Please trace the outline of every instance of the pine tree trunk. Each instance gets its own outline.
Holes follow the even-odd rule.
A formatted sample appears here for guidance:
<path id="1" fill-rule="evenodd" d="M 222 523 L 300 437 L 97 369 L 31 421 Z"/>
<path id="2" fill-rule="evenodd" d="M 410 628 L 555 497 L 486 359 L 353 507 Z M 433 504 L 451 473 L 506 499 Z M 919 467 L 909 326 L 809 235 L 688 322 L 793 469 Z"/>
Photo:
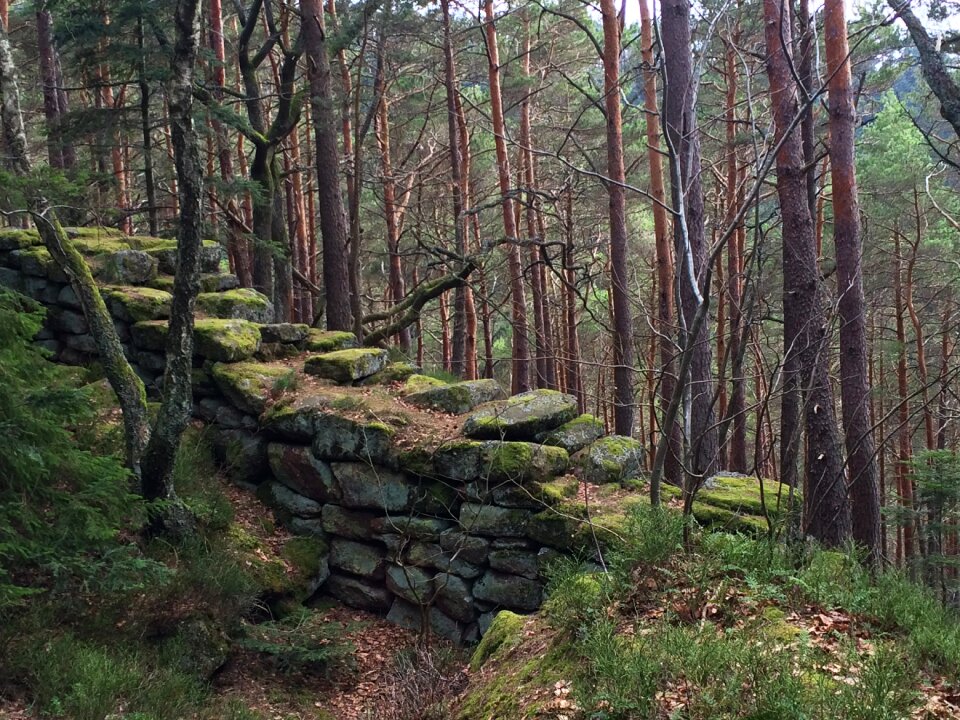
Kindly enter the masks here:
<path id="1" fill-rule="evenodd" d="M 628 249 L 624 183 L 625 183 L 619 77 L 620 51 L 620 25 L 614 0 L 601 0 L 601 7 L 604 41 L 603 47 L 604 87 L 606 118 L 606 138 L 610 237 L 609 242 L 614 333 L 613 340 L 615 433 L 630 437 L 633 433 L 634 405 L 633 372 L 633 333 L 630 303 Z"/>
<path id="2" fill-rule="evenodd" d="M 895 228 L 895 242 L 896 270 L 894 280 L 896 323 L 896 333 L 898 348 L 897 377 L 898 387 L 898 447 L 896 469 L 898 497 L 903 517 L 901 524 L 902 543 L 898 544 L 898 559 L 913 572 L 912 563 L 915 552 L 915 520 L 913 512 L 913 488 L 909 473 L 910 464 L 912 460 L 912 447 L 906 349 L 906 337 L 904 316 L 906 312 L 902 276 L 902 264 L 901 241 L 899 229 Z"/>
<path id="3" fill-rule="evenodd" d="M 868 379 L 866 318 L 862 271 L 862 241 L 860 230 L 858 190 L 855 172 L 855 148 L 856 113 L 853 102 L 844 0 L 825 0 L 824 31 L 829 82 L 830 163 L 839 302 L 841 393 L 853 535 L 854 540 L 866 549 L 872 562 L 880 557 L 880 504 L 874 441 L 870 419 L 870 390 Z"/>
<path id="4" fill-rule="evenodd" d="M 508 256 L 508 271 L 510 275 L 512 340 L 512 392 L 516 394 L 530 389 L 530 362 L 527 332 L 526 303 L 523 281 L 523 273 L 518 242 L 518 235 L 512 196 L 510 163 L 507 151 L 501 88 L 501 69 L 492 0 L 484 0 L 484 20 L 491 102 L 490 110 L 494 134 L 498 175 L 502 206 L 502 217 Z"/>
<path id="5" fill-rule="evenodd" d="M 335 115 L 322 11 L 319 0 L 301 0 L 301 10 L 310 84 L 311 107 L 315 136 L 315 153 L 323 258 L 323 274 L 325 298 L 326 324 L 328 330 L 351 330 L 353 326 L 349 289 L 349 270 L 347 254 L 347 232 L 341 191 Z"/>
<path id="6" fill-rule="evenodd" d="M 799 108 L 790 67 L 791 22 L 788 14 L 781 15 L 781 7 L 777 0 L 764 0 L 764 12 L 768 73 L 777 141 L 781 142 L 777 158 L 777 189 L 782 217 L 784 296 L 784 332 L 787 354 L 796 355 L 798 381 L 801 387 L 807 442 L 804 496 L 804 532 L 828 546 L 840 546 L 850 538 L 851 526 L 840 437 L 837 428 L 829 376 L 829 330 L 816 255 L 813 221 L 809 211 L 801 137 L 793 126 Z"/>
<path id="7" fill-rule="evenodd" d="M 688 464 L 691 486 L 697 486 L 715 472 L 718 455 L 718 436 L 713 405 L 714 387 L 712 353 L 706 322 L 701 323 L 699 332 L 692 336 L 697 313 L 709 294 L 709 289 L 700 286 L 706 271 L 706 252 L 699 130 L 697 126 L 695 107 L 697 88 L 693 70 L 689 0 L 665 0 L 662 4 L 662 36 L 666 81 L 664 89 L 664 114 L 665 134 L 669 145 L 671 170 L 671 192 L 673 209 L 683 216 L 674 222 L 674 238 L 676 258 L 681 267 L 679 272 L 682 331 L 681 335 L 683 354 L 691 354 L 689 378 L 683 379 L 687 383 L 689 416 L 687 420 L 691 458 Z"/>

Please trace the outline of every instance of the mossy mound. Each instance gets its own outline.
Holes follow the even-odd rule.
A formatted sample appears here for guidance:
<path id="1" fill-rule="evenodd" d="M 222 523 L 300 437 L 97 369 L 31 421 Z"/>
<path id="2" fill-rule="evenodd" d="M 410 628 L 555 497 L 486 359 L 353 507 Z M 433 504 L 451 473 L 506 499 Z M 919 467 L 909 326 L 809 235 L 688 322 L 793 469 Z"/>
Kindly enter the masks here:
<path id="1" fill-rule="evenodd" d="M 240 288 L 222 292 L 200 293 L 197 298 L 197 309 L 210 316 L 218 318 L 239 319 L 260 323 L 268 323 L 273 320 L 274 310 L 272 303 L 265 295 L 251 288 Z"/>
<path id="2" fill-rule="evenodd" d="M 269 401 L 278 394 L 278 385 L 289 379 L 294 372 L 287 368 L 252 362 L 240 362 L 236 363 L 215 363 L 211 370 L 212 377 L 217 386 L 232 404 L 243 412 L 257 416 L 264 412 Z"/>
<path id="3" fill-rule="evenodd" d="M 582 414 L 545 435 L 541 441 L 545 444 L 561 447 L 571 454 L 575 453 L 594 442 L 602 437 L 605 431 L 603 423 L 597 418 L 590 414 Z"/>
<path id="4" fill-rule="evenodd" d="M 341 384 L 351 383 L 371 376 L 385 368 L 388 361 L 388 354 L 386 350 L 375 348 L 353 348 L 326 353 L 308 358 L 304 366 L 304 371 L 309 374 L 332 380 Z"/>
<path id="5" fill-rule="evenodd" d="M 421 374 L 415 374 L 408 377 L 400 391 L 400 395 L 405 396 L 431 388 L 447 386 L 447 383 L 442 380 L 429 376 Z"/>
<path id="6" fill-rule="evenodd" d="M 324 353 L 356 347 L 358 344 L 356 336 L 352 333 L 345 331 L 325 331 L 311 327 L 303 349 L 310 352 Z"/>
<path id="7" fill-rule="evenodd" d="M 416 406 L 438 410 L 454 414 L 462 414 L 470 411 L 481 404 L 503 398 L 505 394 L 502 388 L 496 380 L 490 379 L 482 379 L 449 384 L 433 385 L 406 395 L 407 401 Z"/>
<path id="8" fill-rule="evenodd" d="M 382 384 L 388 384 L 404 382 L 419 372 L 419 368 L 411 363 L 402 361 L 389 363 L 384 369 L 361 381 L 363 385 Z"/>
<path id="9" fill-rule="evenodd" d="M 172 300 L 171 293 L 148 287 L 113 286 L 101 288 L 101 293 L 107 301 L 110 310 L 114 317 L 126 322 L 137 322 L 149 320 L 165 319 L 169 317 Z"/>
<path id="10" fill-rule="evenodd" d="M 40 237 L 35 231 L 9 228 L 0 229 L 0 252 L 23 249 L 42 244 Z"/>
<path id="11" fill-rule="evenodd" d="M 574 419 L 578 412 L 576 397 L 555 391 L 541 389 L 520 394 L 503 401 L 492 402 L 480 407 L 465 420 L 462 430 L 467 437 L 479 439 L 532 440 Z"/>
<path id="12" fill-rule="evenodd" d="M 416 448 L 400 453 L 399 464 L 407 472 L 424 477 L 456 482 L 469 482 L 482 481 L 492 483 L 547 483 L 564 474 L 569 464 L 569 458 L 564 449 L 524 442 L 457 440 L 431 449 Z"/>
<path id="13" fill-rule="evenodd" d="M 94 271 L 97 278 L 102 282 L 121 285 L 144 285 L 149 283 L 158 276 L 158 263 L 155 257 L 144 251 L 132 249 L 123 249 L 101 256 L 94 265 Z"/>
<path id="14" fill-rule="evenodd" d="M 621 483 L 640 477 L 643 466 L 645 449 L 642 443 L 632 438 L 614 435 L 599 439 L 578 453 L 574 458 L 574 463 L 585 481 L 594 484 Z"/>
<path id="15" fill-rule="evenodd" d="M 302 343 L 308 336 L 310 329 L 307 325 L 295 323 L 276 323 L 272 324 L 262 324 L 260 327 L 261 336 L 264 343 Z"/>
<path id="16" fill-rule="evenodd" d="M 470 668 L 473 672 L 479 671 L 486 661 L 496 654 L 505 652 L 517 646 L 522 639 L 522 631 L 527 618 L 512 612 L 504 610 L 496 614 L 492 622 L 471 657 Z"/>

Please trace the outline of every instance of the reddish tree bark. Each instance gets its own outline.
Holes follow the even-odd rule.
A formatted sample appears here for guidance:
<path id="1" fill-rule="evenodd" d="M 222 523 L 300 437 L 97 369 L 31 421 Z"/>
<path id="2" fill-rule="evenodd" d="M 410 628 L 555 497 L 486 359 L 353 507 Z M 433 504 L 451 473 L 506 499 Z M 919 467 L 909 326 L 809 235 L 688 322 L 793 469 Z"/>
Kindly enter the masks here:
<path id="1" fill-rule="evenodd" d="M 906 337 L 904 315 L 906 311 L 902 275 L 901 235 L 897 227 L 894 232 L 895 240 L 896 270 L 894 280 L 896 323 L 896 332 L 898 347 L 897 376 L 898 396 L 898 434 L 896 472 L 898 500 L 905 517 L 898 530 L 897 560 L 909 566 L 915 553 L 915 536 L 913 512 L 913 485 L 908 473 L 912 457 L 912 441 L 911 437 L 906 348 Z"/>
<path id="2" fill-rule="evenodd" d="M 855 171 L 855 148 L 856 112 L 854 107 L 844 4 L 844 0 L 825 0 L 824 30 L 829 88 L 830 159 L 838 288 L 839 293 L 841 394 L 853 536 L 855 541 L 865 548 L 873 561 L 878 558 L 880 551 L 880 503 L 874 440 L 870 418 L 870 388 L 868 382 L 866 318 L 861 259 L 862 255 L 857 181 Z"/>
<path id="3" fill-rule="evenodd" d="M 492 0 L 484 0 L 484 22 L 491 102 L 491 117 L 494 131 L 498 175 L 502 204 L 502 217 L 508 255 L 508 270 L 510 274 L 512 335 L 512 392 L 516 394 L 530 389 L 530 363 L 527 333 L 526 304 L 516 222 L 513 207 L 510 164 L 507 149 L 500 77 L 500 62 L 497 36 L 494 21 Z"/>
<path id="4" fill-rule="evenodd" d="M 827 546 L 840 546 L 850 538 L 851 526 L 840 438 L 838 433 L 828 371 L 829 333 L 816 254 L 813 221 L 809 212 L 801 138 L 794 125 L 798 110 L 796 88 L 790 68 L 791 21 L 788 14 L 782 14 L 778 0 L 764 0 L 766 59 L 776 130 L 776 141 L 781 142 L 777 158 L 777 188 L 782 218 L 784 294 L 784 332 L 786 353 L 796 357 L 798 378 L 802 393 L 807 443 L 804 496 L 804 531 Z"/>
<path id="5" fill-rule="evenodd" d="M 619 77 L 620 51 L 620 24 L 614 0 L 600 0 L 604 38 L 603 51 L 606 138 L 610 237 L 609 244 L 614 333 L 613 338 L 615 429 L 617 434 L 628 436 L 633 434 L 634 404 L 633 373 L 633 334 L 628 281 L 628 247 L 625 204 L 625 183 Z"/>

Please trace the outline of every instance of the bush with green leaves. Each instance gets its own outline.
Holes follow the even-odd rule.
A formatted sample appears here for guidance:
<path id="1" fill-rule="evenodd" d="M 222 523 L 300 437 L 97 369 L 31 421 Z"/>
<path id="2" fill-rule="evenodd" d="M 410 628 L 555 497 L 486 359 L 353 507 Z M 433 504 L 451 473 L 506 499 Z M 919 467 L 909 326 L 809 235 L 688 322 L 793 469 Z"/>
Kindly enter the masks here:
<path id="1" fill-rule="evenodd" d="M 96 455 L 80 445 L 70 429 L 92 417 L 91 389 L 76 388 L 70 372 L 47 361 L 43 351 L 30 342 L 43 323 L 43 310 L 33 301 L 7 291 L 0 291 L 0 611 L 9 611 L 39 592 L 82 594 L 138 588 L 165 572 L 162 566 L 143 557 L 135 545 L 122 539 L 122 531 L 143 521 L 143 503 L 131 491 L 129 474 L 117 457 Z"/>

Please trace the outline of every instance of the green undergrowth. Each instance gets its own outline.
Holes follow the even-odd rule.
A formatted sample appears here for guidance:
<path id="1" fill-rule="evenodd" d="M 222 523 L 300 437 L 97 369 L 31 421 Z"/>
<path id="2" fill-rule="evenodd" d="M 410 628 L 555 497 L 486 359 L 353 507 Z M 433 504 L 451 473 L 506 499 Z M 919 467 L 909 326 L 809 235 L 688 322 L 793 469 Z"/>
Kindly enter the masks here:
<path id="1" fill-rule="evenodd" d="M 620 528 L 623 541 L 611 546 L 605 557 L 606 569 L 569 558 L 552 565 L 547 600 L 540 614 L 528 620 L 502 613 L 473 657 L 474 679 L 461 704 L 461 719 L 491 716 L 495 703 L 517 702 L 510 717 L 525 717 L 540 695 L 527 689 L 512 693 L 497 684 L 501 678 L 515 676 L 531 654 L 548 658 L 563 671 L 549 680 L 555 687 L 570 686 L 568 717 L 607 720 L 646 718 L 847 718 L 891 720 L 910 716 L 924 701 L 920 687 L 927 681 L 955 684 L 960 678 L 960 620 L 930 593 L 895 570 L 869 574 L 853 555 L 810 548 L 789 552 L 783 545 L 741 534 L 693 532 L 692 545 L 683 550 L 684 519 L 674 510 L 635 505 Z"/>
<path id="2" fill-rule="evenodd" d="M 215 720 L 251 720 L 262 717 L 237 699 L 218 696 L 209 679 L 265 619 L 264 632 L 308 628 L 297 607 L 317 573 L 320 554 L 312 539 L 278 537 L 271 521 L 260 513 L 242 519 L 221 480 L 207 434 L 192 426 L 184 433 L 173 471 L 178 495 L 198 520 L 198 532 L 187 541 L 146 540 L 143 531 L 149 508 L 132 492 L 131 477 L 122 464 L 123 446 L 114 397 L 97 368 L 73 369 L 54 365 L 30 341 L 42 322 L 43 309 L 23 297 L 0 291 L 0 509 L 0 703 L 10 697 L 34 716 L 78 720 Z M 306 632 L 286 662 L 309 663 L 313 670 L 338 662 L 346 651 L 337 636 L 322 637 L 320 628 Z M 289 621 L 273 614 L 280 610 L 295 613 Z"/>

